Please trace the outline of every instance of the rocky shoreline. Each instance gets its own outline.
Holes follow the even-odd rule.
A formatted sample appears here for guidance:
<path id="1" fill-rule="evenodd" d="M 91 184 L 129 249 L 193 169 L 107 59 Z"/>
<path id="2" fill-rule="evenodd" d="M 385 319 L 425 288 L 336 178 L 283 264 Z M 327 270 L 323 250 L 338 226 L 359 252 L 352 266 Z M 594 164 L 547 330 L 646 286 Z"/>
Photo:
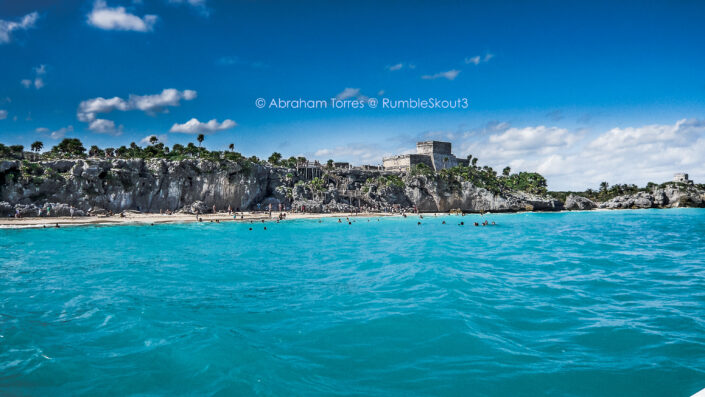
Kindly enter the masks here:
<path id="1" fill-rule="evenodd" d="M 245 210 L 278 208 L 316 213 L 417 210 L 421 212 L 499 212 L 688 207 L 705 207 L 705 191 L 693 186 L 670 185 L 631 195 L 622 196 L 600 203 L 572 194 L 563 202 L 547 195 L 506 189 L 490 191 L 466 181 L 439 174 L 421 175 L 374 170 L 346 169 L 328 170 L 319 178 L 304 178 L 296 169 L 224 160 L 218 161 L 195 159 L 176 160 L 154 159 L 71 159 L 33 162 L 14 160 L 0 161 L 0 216 L 36 216 L 40 214 L 54 216 L 79 216 L 132 211 L 143 213 L 172 212 L 190 214 L 211 212 L 214 205 L 219 210 Z"/>

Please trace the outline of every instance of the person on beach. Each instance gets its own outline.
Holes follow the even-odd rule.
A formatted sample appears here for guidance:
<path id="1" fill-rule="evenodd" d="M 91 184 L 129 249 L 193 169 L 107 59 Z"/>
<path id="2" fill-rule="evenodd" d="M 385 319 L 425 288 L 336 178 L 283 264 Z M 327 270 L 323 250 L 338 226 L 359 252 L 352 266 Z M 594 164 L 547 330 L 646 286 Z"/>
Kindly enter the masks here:
<path id="1" fill-rule="evenodd" d="M 228 215 L 232 215 L 232 209 L 231 205 L 228 205 Z"/>
<path id="2" fill-rule="evenodd" d="M 47 217 L 51 216 L 51 205 L 48 205 L 47 208 Z"/>
<path id="3" fill-rule="evenodd" d="M 70 217 L 73 218 L 74 216 L 74 207 L 72 206 L 70 206 Z"/>
<path id="4" fill-rule="evenodd" d="M 217 212 L 215 203 L 212 208 L 213 212 L 213 214 L 216 214 Z"/>

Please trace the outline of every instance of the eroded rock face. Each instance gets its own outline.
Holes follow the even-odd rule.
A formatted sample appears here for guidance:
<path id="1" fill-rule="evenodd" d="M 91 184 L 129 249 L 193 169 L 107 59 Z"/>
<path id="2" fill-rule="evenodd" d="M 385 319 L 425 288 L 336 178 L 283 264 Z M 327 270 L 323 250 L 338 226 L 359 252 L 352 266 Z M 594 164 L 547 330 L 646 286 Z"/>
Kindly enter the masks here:
<path id="1" fill-rule="evenodd" d="M 0 190 L 0 200 L 8 202 L 11 206 L 32 204 L 61 203 L 74 206 L 78 210 L 87 211 L 94 207 L 112 211 L 135 210 L 143 212 L 158 212 L 162 210 L 177 210 L 199 201 L 209 208 L 215 205 L 219 208 L 236 207 L 247 208 L 265 197 L 270 178 L 270 170 L 258 164 L 245 171 L 236 162 L 224 162 L 220 163 L 204 160 L 167 161 L 160 159 L 144 160 L 140 159 L 90 160 L 80 160 L 41 161 L 44 174 L 28 182 L 13 181 L 9 172 L 17 172 L 16 162 L 1 162 L 0 169 L 5 169 L 0 176 L 7 175 Z"/>
<path id="2" fill-rule="evenodd" d="M 566 199 L 563 207 L 567 210 L 591 210 L 597 207 L 596 203 L 589 199 L 578 195 L 570 194 Z"/>
<path id="3" fill-rule="evenodd" d="M 670 184 L 663 187 L 654 188 L 651 192 L 639 192 L 635 194 L 619 196 L 599 204 L 599 208 L 610 209 L 654 208 L 698 207 L 705 207 L 705 192 L 694 186 L 681 186 L 674 184 Z"/>
<path id="4" fill-rule="evenodd" d="M 562 203 L 551 198 L 522 192 L 505 192 L 498 194 L 493 193 L 485 189 L 476 187 L 471 182 L 465 182 L 450 184 L 437 178 L 420 177 L 410 177 L 405 180 L 406 184 L 405 194 L 410 202 L 418 207 L 419 211 L 431 211 L 446 212 L 453 209 L 459 209 L 463 211 L 478 212 L 503 212 L 526 211 L 554 211 L 563 209 Z"/>
<path id="5" fill-rule="evenodd" d="M 80 213 L 103 214 L 109 211 L 116 213 L 123 211 L 159 212 L 168 210 L 192 213 L 210 212 L 214 204 L 219 211 L 229 207 L 236 209 L 267 209 L 270 203 L 275 211 L 280 203 L 285 206 L 315 212 L 352 211 L 359 206 L 381 209 L 393 207 L 444 212 L 454 209 L 475 212 L 487 212 L 541 210 L 549 211 L 562 209 L 562 203 L 551 198 L 520 192 L 504 192 L 496 194 L 467 182 L 459 182 L 435 176 L 417 176 L 394 174 L 382 171 L 338 170 L 330 173 L 323 184 L 312 190 L 312 186 L 297 183 L 298 179 L 290 170 L 254 164 L 244 170 L 237 162 L 188 159 L 179 161 L 131 159 L 78 159 L 37 162 L 42 171 L 37 176 L 17 178 L 22 163 L 15 161 L 0 161 L 0 183 L 0 201 L 7 202 L 7 207 L 0 203 L 0 213 L 13 216 L 18 205 L 29 214 L 34 210 L 53 202 L 52 216 L 65 213 L 65 208 L 74 207 L 76 216 Z M 368 180 L 391 175 L 404 183 L 368 184 Z"/>

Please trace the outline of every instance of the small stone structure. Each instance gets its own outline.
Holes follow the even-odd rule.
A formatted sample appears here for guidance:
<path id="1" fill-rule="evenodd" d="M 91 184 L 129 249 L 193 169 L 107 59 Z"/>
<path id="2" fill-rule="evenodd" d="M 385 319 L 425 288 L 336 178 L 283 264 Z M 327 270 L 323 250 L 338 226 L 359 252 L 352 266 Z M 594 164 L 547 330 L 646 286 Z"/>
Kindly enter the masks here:
<path id="1" fill-rule="evenodd" d="M 451 168 L 459 165 L 468 166 L 468 160 L 456 158 L 451 151 L 452 146 L 450 142 L 431 141 L 417 142 L 417 154 L 412 154 L 400 155 L 383 158 L 383 165 L 385 170 L 394 171 L 409 171 L 412 167 L 420 164 L 424 164 L 436 171 L 443 169 Z"/>
<path id="2" fill-rule="evenodd" d="M 690 180 L 689 181 L 689 177 L 687 173 L 678 173 L 674 175 L 673 182 L 688 184 L 692 184 L 694 182 Z"/>

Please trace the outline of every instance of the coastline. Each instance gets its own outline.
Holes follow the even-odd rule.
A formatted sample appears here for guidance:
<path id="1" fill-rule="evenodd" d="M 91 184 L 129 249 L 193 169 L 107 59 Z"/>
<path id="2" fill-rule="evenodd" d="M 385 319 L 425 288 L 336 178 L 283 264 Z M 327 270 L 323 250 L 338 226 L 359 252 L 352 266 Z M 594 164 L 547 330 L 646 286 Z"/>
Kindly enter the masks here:
<path id="1" fill-rule="evenodd" d="M 195 223 L 199 222 L 194 214 L 176 214 L 126 213 L 123 218 L 118 215 L 110 216 L 51 217 L 0 218 L 0 230 L 9 229 L 54 228 L 57 224 L 61 227 L 96 226 L 147 225 Z M 203 223 L 220 222 L 229 222 L 244 223 L 254 221 L 276 222 L 279 214 L 272 211 L 272 217 L 263 212 L 240 212 L 237 220 L 227 213 L 205 214 L 200 216 Z M 336 218 L 401 217 L 401 213 L 371 212 L 364 212 L 352 214 L 344 212 L 328 213 L 292 213 L 284 212 L 287 217 L 281 221 L 311 219 Z M 524 213 L 572 213 L 652 210 L 666 210 L 693 207 L 676 207 L 672 208 L 618 209 L 597 208 L 592 210 L 531 211 L 509 212 L 486 212 L 487 215 L 498 215 Z M 409 213 L 410 218 L 420 216 L 430 217 L 458 215 L 445 212 L 426 212 L 417 214 Z M 482 215 L 479 213 L 466 213 L 465 216 Z M 244 218 L 240 219 L 241 214 Z"/>
<path id="2" fill-rule="evenodd" d="M 166 224 L 193 223 L 199 222 L 194 214 L 144 214 L 126 213 L 123 218 L 118 215 L 110 216 L 53 217 L 40 217 L 4 218 L 0 219 L 0 229 L 46 228 L 55 227 L 58 223 L 59 227 L 80 226 L 102 226 Z M 278 212 L 272 212 L 271 219 L 268 213 L 262 212 L 250 212 L 238 213 L 238 220 L 225 213 L 199 215 L 203 223 L 217 222 L 246 222 L 255 221 L 276 222 L 278 218 Z M 398 213 L 364 212 L 354 214 L 346 213 L 286 213 L 286 217 L 283 221 L 289 220 L 352 217 L 387 217 L 402 216 Z M 240 220 L 240 215 L 245 216 Z"/>

